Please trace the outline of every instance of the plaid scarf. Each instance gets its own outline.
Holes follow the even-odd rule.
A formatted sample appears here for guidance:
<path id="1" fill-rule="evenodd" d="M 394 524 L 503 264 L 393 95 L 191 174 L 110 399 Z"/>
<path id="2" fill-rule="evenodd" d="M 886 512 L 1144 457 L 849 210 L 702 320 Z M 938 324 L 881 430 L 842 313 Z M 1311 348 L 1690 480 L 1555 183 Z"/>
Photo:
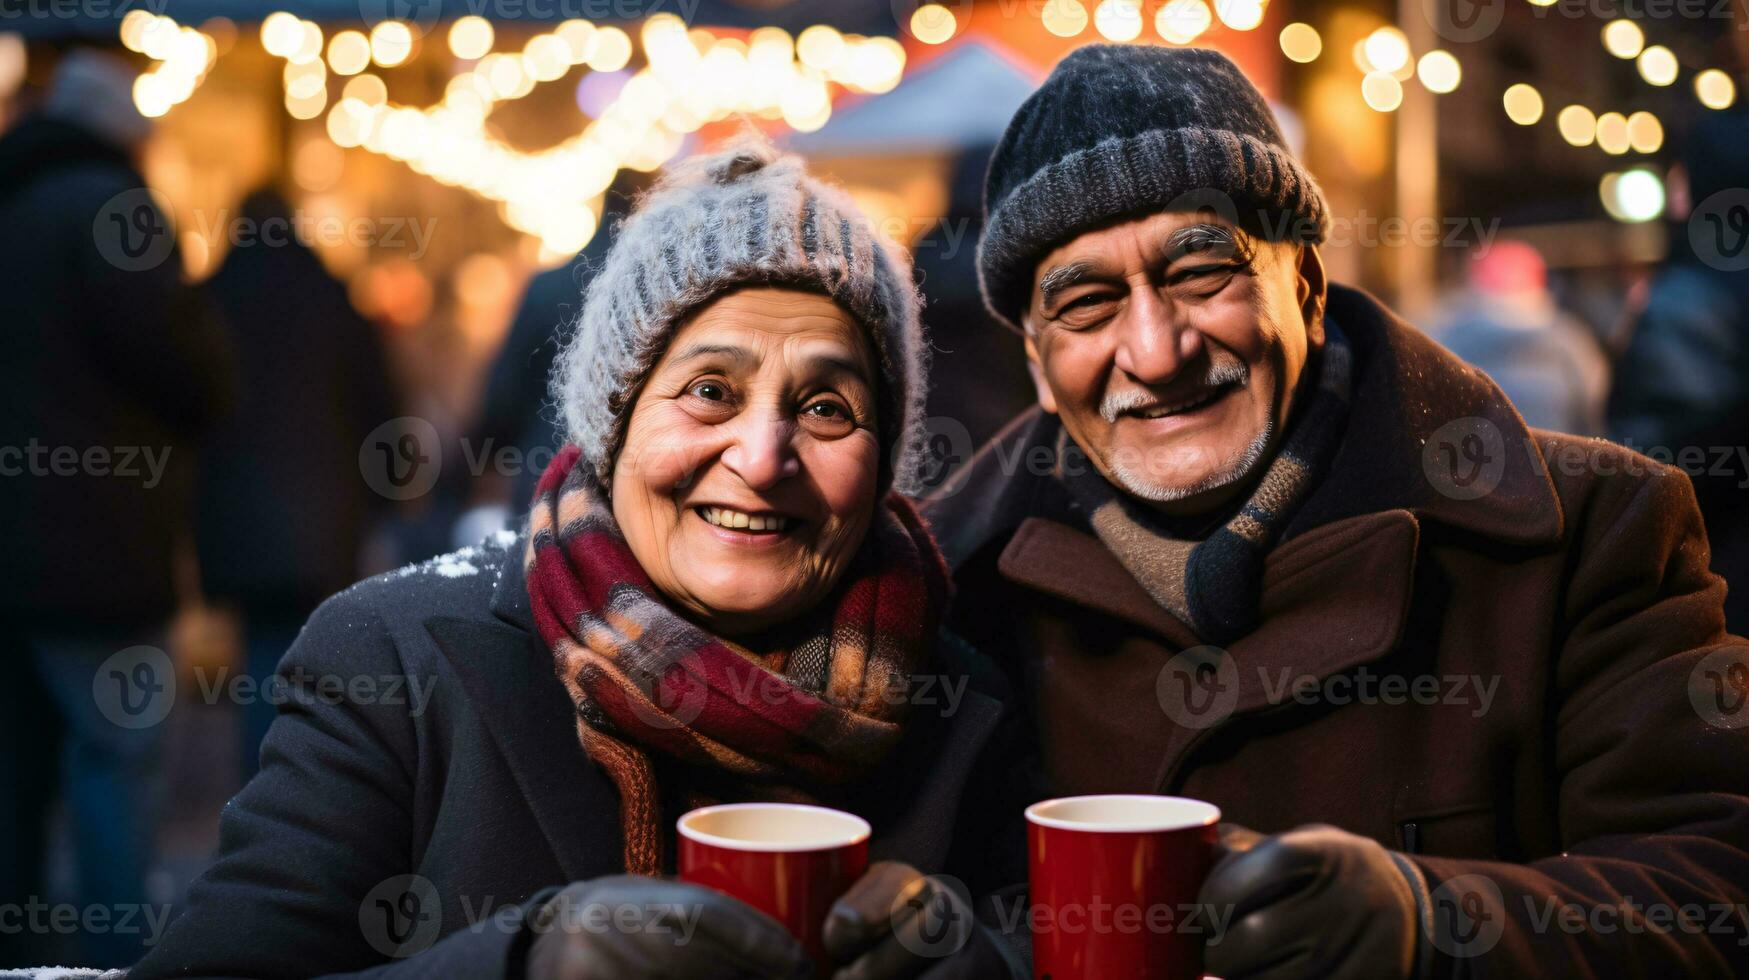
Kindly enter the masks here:
<path id="1" fill-rule="evenodd" d="M 578 448 L 564 448 L 538 481 L 524 562 L 538 632 L 554 656 L 556 672 L 578 710 L 577 731 L 586 753 L 603 768 L 619 790 L 626 871 L 654 875 L 663 869 L 660 797 L 652 759 L 689 766 L 746 799 L 807 800 L 811 788 L 847 783 L 873 768 L 899 740 L 911 676 L 929 653 L 948 591 L 947 568 L 911 503 L 895 493 L 879 509 L 860 551 L 832 596 L 792 626 L 800 639 L 784 650 L 755 652 L 700 628 L 669 606 L 634 557 Z"/>
<path id="2" fill-rule="evenodd" d="M 1058 442 L 1058 475 L 1087 516 L 1096 535 L 1161 606 L 1178 618 L 1207 643 L 1224 645 L 1252 631 L 1257 625 L 1263 560 L 1298 505 L 1316 483 L 1339 441 L 1351 394 L 1352 350 L 1340 330 L 1326 318 L 1327 339 L 1318 362 L 1318 383 L 1249 497 L 1227 521 L 1206 534 L 1186 533 L 1146 505 L 1108 483 L 1064 431 Z"/>

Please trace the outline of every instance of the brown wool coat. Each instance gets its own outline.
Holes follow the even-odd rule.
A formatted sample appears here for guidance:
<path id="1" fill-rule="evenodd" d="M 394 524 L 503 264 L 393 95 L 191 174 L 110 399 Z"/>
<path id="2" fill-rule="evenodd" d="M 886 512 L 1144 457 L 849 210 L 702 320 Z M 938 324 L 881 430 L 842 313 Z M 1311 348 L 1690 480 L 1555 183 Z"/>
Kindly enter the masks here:
<path id="1" fill-rule="evenodd" d="M 1749 707 L 1741 703 L 1745 642 L 1723 632 L 1724 583 L 1708 571 L 1708 548 L 1687 476 L 1608 443 L 1527 429 L 1499 389 L 1360 291 L 1334 287 L 1328 310 L 1356 345 L 1356 392 L 1343 442 L 1329 470 L 1266 561 L 1259 628 L 1216 656 L 1156 603 L 1097 540 L 1040 463 L 1058 426 L 1036 410 L 1018 419 L 926 508 L 957 575 L 953 630 L 998 663 L 1016 691 L 1015 757 L 992 767 L 984 836 L 1012 862 L 1019 805 L 1048 795 L 1151 791 L 1210 799 L 1233 821 L 1267 833 L 1324 821 L 1414 855 L 1433 892 L 1436 973 L 1481 976 L 1749 976 Z M 1485 912 L 1482 925 L 1449 913 L 1461 906 Z"/>

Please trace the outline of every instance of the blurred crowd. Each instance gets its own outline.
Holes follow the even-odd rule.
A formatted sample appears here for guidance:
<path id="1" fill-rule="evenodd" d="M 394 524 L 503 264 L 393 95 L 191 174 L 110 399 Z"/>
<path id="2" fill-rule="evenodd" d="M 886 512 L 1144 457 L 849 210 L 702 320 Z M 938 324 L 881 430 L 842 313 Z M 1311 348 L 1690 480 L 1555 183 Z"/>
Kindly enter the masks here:
<path id="1" fill-rule="evenodd" d="M 178 881 L 158 878 L 167 791 L 167 725 L 129 725 L 98 692 L 118 653 L 142 647 L 188 657 L 179 629 L 190 609 L 220 609 L 236 630 L 225 655 L 231 675 L 262 683 L 320 600 L 368 573 L 427 558 L 519 520 L 539 470 L 525 465 L 508 478 L 444 469 L 423 493 L 400 493 L 427 447 L 378 330 L 304 244 L 232 248 L 213 277 L 196 287 L 182 280 L 179 261 L 142 257 L 176 245 L 140 174 L 137 155 L 148 130 L 129 100 L 132 69 L 107 51 L 63 48 L 51 80 L 0 135 L 0 265 L 7 270 L 0 372 L 0 536 L 11 554 L 0 566 L 0 617 L 13 675 L 0 689 L 0 720 L 9 750 L 0 757 L 0 896 L 145 907 L 174 901 Z M 1749 277 L 1699 260 L 1684 227 L 1691 205 L 1727 187 L 1749 187 L 1749 122 L 1722 112 L 1695 128 L 1671 182 L 1669 256 L 1622 290 L 1616 317 L 1603 323 L 1574 314 L 1561 277 L 1530 244 L 1504 237 L 1467 258 L 1465 277 L 1421 325 L 1440 342 L 1496 380 L 1532 425 L 1619 441 L 1689 471 L 1709 526 L 1714 568 L 1733 584 L 1749 581 Z M 1033 397 L 1020 340 L 988 319 L 979 300 L 971 248 L 917 255 L 935 349 L 929 414 L 937 419 L 931 478 L 936 486 Z M 546 400 L 546 378 L 562 331 L 640 181 L 623 178 L 609 194 L 603 230 L 573 262 L 533 277 L 485 379 L 469 439 L 545 460 L 560 437 Z M 0 965 L 60 960 L 119 966 L 137 958 L 141 937 L 114 931 L 51 935 L 0 934 Z M 221 798 L 252 772 L 274 703 L 242 698 L 224 731 L 209 730 L 181 750 L 230 769 L 213 790 Z M 951 178 L 949 216 L 976 238 L 986 150 L 966 154 Z M 240 213 L 258 223 L 291 212 L 281 191 L 267 186 L 249 195 Z M 129 223 L 139 254 L 100 248 L 93 218 Z M 1748 588 L 1727 603 L 1733 632 L 1749 632 Z"/>

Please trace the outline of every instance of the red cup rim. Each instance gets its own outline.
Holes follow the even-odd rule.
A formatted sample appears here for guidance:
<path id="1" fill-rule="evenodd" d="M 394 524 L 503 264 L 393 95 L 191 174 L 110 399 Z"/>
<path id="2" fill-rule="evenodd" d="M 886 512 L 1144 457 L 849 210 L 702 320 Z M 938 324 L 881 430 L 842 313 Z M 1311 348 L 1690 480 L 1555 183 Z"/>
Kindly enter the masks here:
<path id="1" fill-rule="evenodd" d="M 1039 801 L 1026 808 L 1025 816 L 1029 823 L 1053 829 L 1099 833 L 1144 833 L 1174 831 L 1214 825 L 1220 821 L 1221 812 L 1218 807 L 1205 801 L 1182 797 L 1147 794 L 1096 794 Z M 1162 814 L 1161 818 L 1123 821 L 1088 821 L 1068 819 L 1048 815 L 1045 810 L 1066 805 L 1118 801 L 1162 805 L 1184 812 L 1174 815 Z"/>
<path id="2" fill-rule="evenodd" d="M 853 814 L 827 807 L 806 804 L 756 803 L 716 804 L 692 810 L 677 819 L 677 830 L 681 836 L 698 843 L 731 850 L 759 853 L 793 853 L 827 851 L 859 844 L 868 840 L 872 831 L 866 820 Z M 845 836 L 824 841 L 762 841 L 720 836 L 689 827 L 689 821 L 723 812 L 746 810 L 804 811 L 826 815 L 849 822 L 852 826 Z"/>

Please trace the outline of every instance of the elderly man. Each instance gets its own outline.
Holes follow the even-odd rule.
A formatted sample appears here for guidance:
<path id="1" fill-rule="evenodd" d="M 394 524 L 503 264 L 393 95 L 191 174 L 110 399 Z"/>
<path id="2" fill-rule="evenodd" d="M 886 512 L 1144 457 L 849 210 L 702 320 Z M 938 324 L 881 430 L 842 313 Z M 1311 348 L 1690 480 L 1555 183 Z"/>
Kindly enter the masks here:
<path id="1" fill-rule="evenodd" d="M 1072 53 L 1015 116 L 990 166 L 979 266 L 988 307 L 1023 336 L 1040 406 L 1012 422 L 930 506 L 960 589 L 952 629 L 999 661 L 1013 684 L 1029 765 L 990 766 L 992 784 L 1024 782 L 1008 798 L 989 791 L 991 859 L 1016 850 L 995 828 L 1026 798 L 1106 792 L 1167 793 L 1207 799 L 1224 809 L 1224 853 L 1201 892 L 1225 931 L 1207 946 L 1207 971 L 1227 979 L 1300 977 L 1734 975 L 1749 968 L 1749 654 L 1722 626 L 1724 582 L 1707 571 L 1708 547 L 1687 477 L 1611 444 L 1529 429 L 1499 389 L 1361 291 L 1328 283 L 1318 247 L 1329 221 L 1319 187 L 1289 152 L 1260 94 L 1225 57 L 1207 50 L 1093 46 Z"/>

